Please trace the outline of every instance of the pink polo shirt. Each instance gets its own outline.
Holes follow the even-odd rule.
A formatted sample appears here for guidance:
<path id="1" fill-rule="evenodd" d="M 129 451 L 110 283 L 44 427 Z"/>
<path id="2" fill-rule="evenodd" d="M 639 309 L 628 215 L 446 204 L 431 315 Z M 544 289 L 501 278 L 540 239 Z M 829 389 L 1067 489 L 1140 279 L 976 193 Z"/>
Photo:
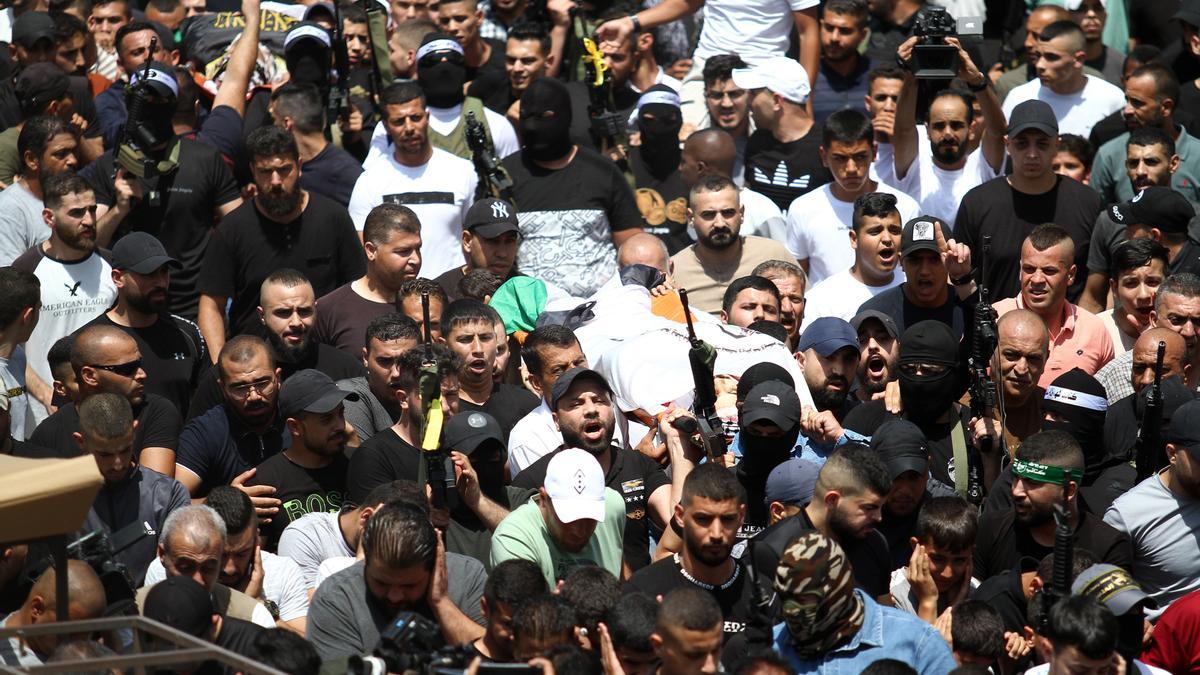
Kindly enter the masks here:
<path id="1" fill-rule="evenodd" d="M 1116 356 L 1109 333 L 1100 317 L 1069 302 L 1065 302 L 1062 325 L 1057 334 L 1050 333 L 1049 356 L 1043 373 L 1038 383 L 1043 388 L 1047 387 L 1060 375 L 1077 367 L 1092 376 Z M 1014 309 L 1026 308 L 1019 294 L 1014 298 L 1005 299 L 994 303 L 993 307 L 1000 316 Z"/>

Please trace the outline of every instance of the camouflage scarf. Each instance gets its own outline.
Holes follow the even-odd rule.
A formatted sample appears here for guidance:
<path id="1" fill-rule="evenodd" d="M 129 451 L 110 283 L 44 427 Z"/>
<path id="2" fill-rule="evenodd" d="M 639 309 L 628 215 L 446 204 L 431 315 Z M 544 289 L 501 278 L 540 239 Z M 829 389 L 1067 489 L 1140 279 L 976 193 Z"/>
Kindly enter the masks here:
<path id="1" fill-rule="evenodd" d="M 782 602 L 782 612 L 796 652 L 804 660 L 815 660 L 849 641 L 861 629 L 864 619 L 864 603 L 855 592 L 852 570 L 841 547 L 834 541 L 816 532 L 810 532 L 791 542 L 782 555 L 776 571 L 775 588 Z"/>

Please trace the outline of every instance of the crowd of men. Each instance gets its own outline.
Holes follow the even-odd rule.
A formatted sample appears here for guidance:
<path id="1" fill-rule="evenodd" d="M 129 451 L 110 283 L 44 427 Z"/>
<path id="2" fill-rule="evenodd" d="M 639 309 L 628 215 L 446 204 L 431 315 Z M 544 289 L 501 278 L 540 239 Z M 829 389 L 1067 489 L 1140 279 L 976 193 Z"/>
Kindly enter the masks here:
<path id="1" fill-rule="evenodd" d="M 344 672 L 372 653 L 391 671 L 422 649 L 396 626 L 427 625 L 472 674 L 491 664 L 531 664 L 544 673 L 899 673 L 1200 673 L 1200 68 L 1200 0 L 947 1 L 901 0 L 342 0 L 20 0 L 0 16 L 0 299 L 0 453 L 44 462 L 91 455 L 104 482 L 81 530 L 121 542 L 99 570 L 79 559 L 57 570 L 44 543 L 0 545 L 0 663 L 15 668 L 128 653 L 129 643 L 26 630 L 57 622 L 133 612 L 287 673 Z M 173 666 L 177 672 L 225 673 L 212 661 Z M 70 616 L 58 616 L 63 573 Z"/>

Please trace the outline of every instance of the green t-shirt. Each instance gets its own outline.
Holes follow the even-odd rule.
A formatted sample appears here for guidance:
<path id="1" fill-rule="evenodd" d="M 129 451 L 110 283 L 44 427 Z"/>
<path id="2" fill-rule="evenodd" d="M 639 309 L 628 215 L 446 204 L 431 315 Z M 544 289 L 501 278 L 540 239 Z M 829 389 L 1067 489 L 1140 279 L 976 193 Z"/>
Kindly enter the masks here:
<path id="1" fill-rule="evenodd" d="M 18 151 L 18 140 L 20 129 L 13 127 L 0 132 L 0 183 L 6 186 L 11 185 L 20 166 L 20 159 Z"/>
<path id="2" fill-rule="evenodd" d="M 623 498 L 611 488 L 605 488 L 605 520 L 598 525 L 592 537 L 581 552 L 572 553 L 561 550 L 552 539 L 537 503 L 531 500 L 511 512 L 500 524 L 492 535 L 490 559 L 492 568 L 507 559 L 523 559 L 536 563 L 541 569 L 550 587 L 555 587 L 558 581 L 565 578 L 573 568 L 590 565 L 599 565 L 620 578 L 622 563 L 623 539 L 626 511 Z"/>

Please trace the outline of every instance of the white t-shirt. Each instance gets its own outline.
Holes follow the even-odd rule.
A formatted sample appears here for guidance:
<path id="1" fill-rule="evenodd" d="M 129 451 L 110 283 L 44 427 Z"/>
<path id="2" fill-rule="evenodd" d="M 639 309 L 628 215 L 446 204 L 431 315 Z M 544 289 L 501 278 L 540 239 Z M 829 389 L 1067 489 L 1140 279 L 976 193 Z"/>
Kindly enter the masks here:
<path id="1" fill-rule="evenodd" d="M 10 435 L 14 439 L 23 441 L 27 439 L 27 421 L 30 431 L 32 427 L 32 420 L 27 420 L 29 413 L 29 396 L 25 390 L 26 376 L 25 371 L 27 362 L 23 345 L 16 345 L 9 358 L 0 358 L 0 379 L 6 392 L 21 391 L 8 399 L 10 420 Z"/>
<path id="2" fill-rule="evenodd" d="M 340 556 L 325 560 L 320 565 L 316 575 L 315 586 L 318 588 L 323 581 L 337 573 L 354 565 L 357 561 L 356 557 L 352 556 Z"/>
<path id="3" fill-rule="evenodd" d="M 306 617 L 309 607 L 308 588 L 304 583 L 302 574 L 296 562 L 288 558 L 262 550 L 261 557 L 263 568 L 263 597 L 277 605 L 281 621 L 289 621 Z M 144 585 L 151 586 L 165 579 L 166 575 L 161 559 L 156 557 L 147 570 Z M 273 621 L 266 627 L 274 627 Z"/>
<path id="4" fill-rule="evenodd" d="M 978 150 L 969 154 L 962 169 L 945 171 L 934 163 L 930 146 L 919 145 L 917 154 L 904 177 L 896 179 L 898 188 L 918 202 L 921 215 L 929 215 L 941 220 L 953 229 L 959 206 L 966 193 L 975 187 L 1000 175 L 985 159 L 982 151 Z"/>
<path id="5" fill-rule="evenodd" d="M 289 523 L 282 533 L 277 547 L 278 555 L 287 557 L 297 563 L 307 587 L 316 589 L 317 570 L 322 562 L 333 557 L 354 556 L 356 552 L 348 546 L 340 529 L 337 512 L 313 512 Z"/>
<path id="6" fill-rule="evenodd" d="M 1116 322 L 1114 315 L 1115 309 L 1111 308 L 1097 315 L 1104 324 L 1111 338 L 1114 349 L 1114 356 L 1118 356 L 1123 353 L 1132 349 L 1137 338 L 1129 335 L 1122 331 Z"/>
<path id="7" fill-rule="evenodd" d="M 694 55 L 697 59 L 706 59 L 719 54 L 738 54 L 744 61 L 751 63 L 784 54 L 788 48 L 790 35 L 794 26 L 793 12 L 817 6 L 819 0 L 708 0 L 704 7 L 704 23 Z"/>
<path id="8" fill-rule="evenodd" d="M 52 231 L 42 218 L 43 201 L 35 197 L 19 182 L 15 182 L 0 192 L 0 265 L 10 265 L 19 256 L 30 248 L 47 240 Z"/>
<path id="9" fill-rule="evenodd" d="M 477 178 L 472 162 L 434 147 L 430 161 L 419 167 L 411 167 L 400 164 L 391 153 L 367 160 L 353 190 L 348 209 L 356 228 L 362 231 L 367 216 L 374 207 L 385 202 L 405 205 L 416 213 L 421 223 L 422 253 L 421 276 L 431 279 L 464 264 L 461 246 L 462 222 L 474 199 Z"/>
<path id="10" fill-rule="evenodd" d="M 1093 125 L 1112 113 L 1124 109 L 1125 97 L 1122 90 L 1101 78 L 1086 74 L 1087 82 L 1081 91 L 1071 95 L 1061 95 L 1042 85 L 1040 80 L 1036 78 L 1011 90 L 1003 102 L 1003 111 L 1007 120 L 1018 104 L 1028 100 L 1041 100 L 1048 104 L 1054 112 L 1060 134 L 1076 134 L 1088 139 Z"/>
<path id="11" fill-rule="evenodd" d="M 489 109 L 484 109 L 485 120 L 491 135 L 496 156 L 501 159 L 518 151 L 520 147 L 515 131 L 506 117 Z M 427 107 L 430 118 L 429 126 L 431 130 L 444 135 L 450 134 L 459 123 L 462 117 L 462 103 L 450 108 L 441 108 Z M 367 157 L 364 166 L 377 156 L 392 154 L 392 147 L 384 124 L 379 122 L 373 131 Z"/>
<path id="12" fill-rule="evenodd" d="M 857 313 L 860 306 L 875 295 L 899 285 L 905 280 L 905 275 L 897 266 L 892 281 L 884 286 L 869 286 L 855 279 L 847 269 L 826 278 L 805 293 L 805 310 L 804 317 L 806 325 L 819 317 L 832 316 L 848 321 Z M 899 255 L 899 244 L 897 240 L 897 259 Z"/>
<path id="13" fill-rule="evenodd" d="M 830 183 L 794 199 L 787 212 L 787 232 L 785 244 L 791 254 L 798 260 L 808 260 L 808 278 L 810 284 L 816 284 L 836 273 L 849 269 L 854 263 L 854 253 L 849 240 L 854 208 L 853 202 L 842 201 L 833 195 Z M 912 198 L 895 188 L 880 182 L 875 191 L 894 195 L 897 199 L 897 207 L 902 225 L 920 214 L 919 206 Z M 806 319 L 810 310 L 806 308 Z"/>

